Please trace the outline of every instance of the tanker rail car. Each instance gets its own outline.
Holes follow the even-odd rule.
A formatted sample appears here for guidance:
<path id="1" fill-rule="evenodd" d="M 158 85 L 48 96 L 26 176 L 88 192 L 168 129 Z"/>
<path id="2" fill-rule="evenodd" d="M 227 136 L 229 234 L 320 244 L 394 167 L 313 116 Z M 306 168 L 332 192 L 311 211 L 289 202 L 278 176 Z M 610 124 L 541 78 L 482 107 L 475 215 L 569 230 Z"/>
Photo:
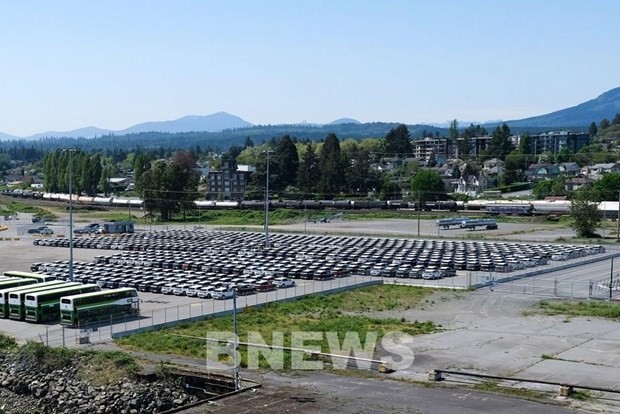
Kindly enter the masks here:
<path id="1" fill-rule="evenodd" d="M 394 200 L 277 200 L 269 200 L 269 209 L 324 210 L 346 211 L 351 210 L 387 210 L 446 211 L 455 212 L 459 211 L 484 213 L 492 215 L 516 215 L 521 216 L 544 215 L 562 215 L 570 213 L 570 200 L 488 200 L 476 199 L 466 202 L 449 200 L 431 201 L 423 201 L 418 205 L 417 201 Z M 72 202 L 77 206 L 92 206 L 126 208 L 143 208 L 143 200 L 137 198 L 109 196 L 98 196 L 94 197 L 73 195 Z M 265 204 L 264 200 L 226 200 L 222 201 L 208 200 L 198 200 L 194 202 L 197 209 L 204 210 L 265 210 Z M 3 190 L 2 195 L 14 197 L 38 199 L 65 203 L 69 202 L 69 194 L 51 193 L 27 190 Z M 607 217 L 616 217 L 618 212 L 618 202 L 601 202 L 598 209 Z"/>

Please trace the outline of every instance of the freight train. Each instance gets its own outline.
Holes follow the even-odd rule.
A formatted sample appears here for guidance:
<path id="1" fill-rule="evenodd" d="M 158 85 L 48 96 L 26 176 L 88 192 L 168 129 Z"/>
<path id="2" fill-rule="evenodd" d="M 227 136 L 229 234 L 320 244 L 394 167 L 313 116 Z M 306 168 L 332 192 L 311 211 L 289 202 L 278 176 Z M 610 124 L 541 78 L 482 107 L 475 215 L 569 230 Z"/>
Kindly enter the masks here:
<path id="1" fill-rule="evenodd" d="M 443 201 L 426 201 L 419 204 L 414 201 L 394 200 L 270 200 L 269 209 L 277 209 L 284 208 L 302 210 L 400 210 L 443 211 L 479 211 L 494 215 L 514 215 L 525 216 L 550 214 L 557 215 L 570 213 L 570 200 L 488 200 L 476 199 L 465 202 L 449 200 Z M 73 203 L 77 205 L 84 205 L 110 207 L 139 208 L 143 207 L 143 200 L 136 198 L 105 196 L 90 197 L 73 195 Z M 264 201 L 258 200 L 246 200 L 240 201 L 228 200 L 224 201 L 204 200 L 196 200 L 195 204 L 197 209 L 206 210 L 262 210 L 266 207 Z M 51 193 L 27 190 L 3 190 L 2 194 L 22 198 L 30 198 L 69 203 L 69 194 Z M 616 217 L 618 210 L 618 202 L 604 202 L 599 204 L 599 210 L 608 217 Z"/>

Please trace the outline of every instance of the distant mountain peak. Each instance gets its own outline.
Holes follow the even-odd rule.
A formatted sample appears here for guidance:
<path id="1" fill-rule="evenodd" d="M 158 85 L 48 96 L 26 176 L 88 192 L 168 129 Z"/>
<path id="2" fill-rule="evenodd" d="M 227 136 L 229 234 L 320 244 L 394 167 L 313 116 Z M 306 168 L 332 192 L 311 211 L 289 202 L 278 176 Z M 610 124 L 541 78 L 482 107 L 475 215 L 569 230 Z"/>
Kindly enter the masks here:
<path id="1" fill-rule="evenodd" d="M 345 124 L 361 124 L 361 122 L 355 119 L 349 118 L 340 118 L 331 122 L 330 125 Z"/>

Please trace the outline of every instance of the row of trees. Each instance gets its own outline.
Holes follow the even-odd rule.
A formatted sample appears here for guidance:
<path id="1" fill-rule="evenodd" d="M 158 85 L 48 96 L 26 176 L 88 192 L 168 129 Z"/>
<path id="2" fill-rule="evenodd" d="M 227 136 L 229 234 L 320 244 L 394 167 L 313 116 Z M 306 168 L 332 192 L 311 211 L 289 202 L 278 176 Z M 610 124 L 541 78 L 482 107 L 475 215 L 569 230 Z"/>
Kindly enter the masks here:
<path id="1" fill-rule="evenodd" d="M 47 154 L 43 160 L 44 188 L 50 192 L 69 192 L 69 172 L 71 169 L 72 174 L 73 194 L 86 194 L 90 196 L 94 196 L 100 192 L 107 194 L 111 191 L 109 179 L 113 175 L 114 167 L 110 164 L 102 159 L 99 154 L 90 155 L 78 150 L 74 151 L 65 151 L 58 149 Z M 70 161 L 72 162 L 70 169 Z"/>

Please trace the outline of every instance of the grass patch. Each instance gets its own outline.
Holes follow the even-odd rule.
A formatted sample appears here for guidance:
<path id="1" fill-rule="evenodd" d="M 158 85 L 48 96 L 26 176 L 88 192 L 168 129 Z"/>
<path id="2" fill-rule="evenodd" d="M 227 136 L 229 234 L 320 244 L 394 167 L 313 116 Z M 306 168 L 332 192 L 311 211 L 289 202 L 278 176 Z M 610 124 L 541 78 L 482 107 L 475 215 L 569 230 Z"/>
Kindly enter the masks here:
<path id="1" fill-rule="evenodd" d="M 117 351 L 109 351 L 107 352 L 94 352 L 86 353 L 79 366 L 77 374 L 78 378 L 85 380 L 94 386 L 104 386 L 117 383 L 126 377 L 131 378 L 135 376 L 140 370 L 140 366 L 131 355 Z"/>
<path id="2" fill-rule="evenodd" d="M 477 390 L 514 396 L 521 398 L 530 399 L 542 399 L 547 398 L 547 394 L 542 392 L 525 388 L 518 388 L 500 385 L 497 381 L 491 380 L 493 381 L 486 381 L 479 384 L 475 384 L 473 388 Z"/>
<path id="3" fill-rule="evenodd" d="M 56 215 L 50 211 L 46 209 L 39 207 L 35 205 L 24 203 L 16 201 L 11 201 L 7 203 L 0 204 L 1 209 L 0 210 L 2 215 L 12 215 L 16 213 L 31 213 L 37 216 L 42 217 L 46 221 L 52 221 L 56 219 Z"/>
<path id="4" fill-rule="evenodd" d="M 29 342 L 17 349 L 17 356 L 21 364 L 30 367 L 37 367 L 40 371 L 48 373 L 58 369 L 61 369 L 72 365 L 78 352 L 65 348 L 57 348 L 47 347 L 42 344 L 35 342 Z"/>
<path id="5" fill-rule="evenodd" d="M 586 390 L 576 390 L 571 393 L 569 397 L 576 400 L 583 401 L 587 400 L 591 398 L 590 392 Z"/>
<path id="6" fill-rule="evenodd" d="M 18 345 L 17 344 L 14 338 L 0 333 L 0 349 L 10 349 L 14 348 Z"/>
<path id="7" fill-rule="evenodd" d="M 323 337 L 319 340 L 306 342 L 305 347 L 320 346 L 322 352 L 330 352 L 326 331 L 336 333 L 341 346 L 347 332 L 354 332 L 358 334 L 363 346 L 369 333 L 377 333 L 377 343 L 389 332 L 401 332 L 411 335 L 431 334 L 441 328 L 430 322 L 408 321 L 403 318 L 379 318 L 366 316 L 362 312 L 409 309 L 415 306 L 428 294 L 434 290 L 414 287 L 382 285 L 328 295 L 310 295 L 293 301 L 268 304 L 258 308 L 247 308 L 238 315 L 238 330 L 240 341 L 248 341 L 248 332 L 258 332 L 267 344 L 273 344 L 273 333 L 281 333 L 283 337 L 283 346 L 288 347 L 292 345 L 293 332 L 321 332 Z M 233 328 L 231 315 L 188 324 L 183 324 L 173 328 L 139 334 L 117 340 L 120 346 L 130 349 L 156 353 L 164 353 L 196 358 L 205 358 L 205 340 L 175 336 L 180 335 L 203 338 L 207 332 L 232 332 Z M 242 367 L 247 365 L 247 349 L 241 346 Z M 284 352 L 284 368 L 290 367 L 290 354 Z M 261 367 L 267 368 L 266 362 L 261 360 Z"/>
<path id="8" fill-rule="evenodd" d="M 539 303 L 539 308 L 544 314 L 552 316 L 560 315 L 569 316 L 583 316 L 600 317 L 615 320 L 620 320 L 620 303 L 616 303 L 599 301 L 550 301 L 544 300 Z"/>

